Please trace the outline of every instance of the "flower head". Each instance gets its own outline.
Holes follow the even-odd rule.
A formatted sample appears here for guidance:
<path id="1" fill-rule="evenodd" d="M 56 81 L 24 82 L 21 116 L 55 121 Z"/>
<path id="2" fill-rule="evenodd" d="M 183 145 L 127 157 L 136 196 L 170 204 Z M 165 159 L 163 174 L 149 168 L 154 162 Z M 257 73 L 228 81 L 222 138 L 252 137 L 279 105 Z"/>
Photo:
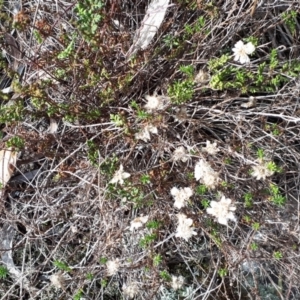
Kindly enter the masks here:
<path id="1" fill-rule="evenodd" d="M 218 175 L 205 160 L 201 159 L 195 166 L 194 175 L 196 180 L 200 180 L 203 184 L 212 189 L 214 189 L 218 183 L 220 179 L 219 179 Z"/>
<path id="2" fill-rule="evenodd" d="M 128 173 L 123 171 L 123 166 L 121 163 L 119 170 L 115 172 L 115 173 L 111 181 L 109 182 L 112 183 L 118 183 L 118 182 L 122 185 L 124 183 L 124 179 L 126 179 L 130 177 L 131 175 Z"/>
<path id="3" fill-rule="evenodd" d="M 249 42 L 246 44 L 242 43 L 244 42 L 240 40 L 235 44 L 233 49 L 232 50 L 234 53 L 234 59 L 235 61 L 239 61 L 242 64 L 249 63 L 250 61 L 250 59 L 248 55 L 252 54 L 255 50 L 255 46 L 250 42 Z"/>
<path id="4" fill-rule="evenodd" d="M 193 221 L 192 219 L 186 217 L 186 215 L 182 214 L 178 214 L 177 216 L 178 220 L 178 224 L 175 236 L 178 237 L 185 239 L 186 241 L 194 235 L 198 234 L 194 231 L 194 227 L 192 227 Z"/>
<path id="5" fill-rule="evenodd" d="M 175 149 L 173 153 L 172 158 L 174 161 L 178 161 L 181 160 L 182 162 L 186 162 L 189 158 L 189 154 L 188 156 L 186 149 L 182 146 L 181 146 L 176 149 Z"/>
<path id="6" fill-rule="evenodd" d="M 134 231 L 132 230 L 137 229 L 143 226 L 143 224 L 145 224 L 148 220 L 149 216 L 141 216 L 143 217 L 139 217 L 135 218 L 132 222 L 131 220 L 130 231 Z"/>
<path id="7" fill-rule="evenodd" d="M 114 275 L 118 272 L 120 264 L 119 261 L 119 259 L 114 259 L 116 260 L 110 260 L 106 262 L 107 271 L 107 275 L 109 276 L 113 276 Z"/>
<path id="8" fill-rule="evenodd" d="M 262 179 L 265 180 L 267 176 L 268 177 L 272 176 L 274 173 L 274 171 L 269 169 L 268 167 L 268 163 L 263 161 L 259 160 L 259 164 L 255 166 L 252 167 L 252 171 L 253 171 L 251 175 L 256 178 L 258 180 Z"/>
<path id="9" fill-rule="evenodd" d="M 185 206 L 186 206 L 186 203 L 193 194 L 193 192 L 191 188 L 187 187 L 178 189 L 177 187 L 173 187 L 171 190 L 171 194 L 174 198 L 175 199 L 174 206 L 175 207 L 179 209 L 180 209 Z"/>
<path id="10" fill-rule="evenodd" d="M 234 215 L 233 211 L 237 210 L 235 209 L 237 208 L 231 205 L 232 200 L 228 198 L 227 198 L 223 195 L 220 201 L 219 202 L 215 201 L 211 201 L 210 206 L 211 207 L 207 208 L 207 213 L 212 215 L 217 218 L 218 223 L 222 224 L 223 225 L 227 225 L 228 221 L 229 220 L 236 221 L 236 217 Z"/>
<path id="11" fill-rule="evenodd" d="M 137 283 L 133 282 L 127 284 L 124 284 L 122 287 L 122 288 L 124 295 L 129 297 L 130 299 L 135 297 L 138 293 L 139 289 Z"/>
<path id="12" fill-rule="evenodd" d="M 176 276 L 172 275 L 172 279 L 171 286 L 174 290 L 178 290 L 178 289 L 182 288 L 182 287 L 184 284 L 185 278 L 182 276 Z"/>
<path id="13" fill-rule="evenodd" d="M 53 286 L 55 286 L 57 288 L 63 289 L 65 285 L 65 279 L 62 273 L 60 271 L 59 273 L 53 274 L 50 276 L 50 280 Z"/>
<path id="14" fill-rule="evenodd" d="M 151 125 L 146 125 L 143 129 L 143 130 L 135 134 L 135 138 L 138 139 L 140 139 L 146 142 L 148 142 L 151 138 L 150 133 L 157 134 L 158 134 L 158 131 L 156 127 L 150 124 Z"/>
<path id="15" fill-rule="evenodd" d="M 164 96 L 154 96 L 146 95 L 145 98 L 147 101 L 146 105 L 144 106 L 147 111 L 150 112 L 151 112 L 163 109 L 168 102 L 169 102 L 169 98 Z"/>
<path id="16" fill-rule="evenodd" d="M 203 147 L 203 151 L 204 151 L 211 155 L 215 155 L 216 153 L 220 151 L 217 146 L 217 143 L 216 142 L 212 143 L 211 142 L 207 140 L 206 143 L 206 147 Z"/>

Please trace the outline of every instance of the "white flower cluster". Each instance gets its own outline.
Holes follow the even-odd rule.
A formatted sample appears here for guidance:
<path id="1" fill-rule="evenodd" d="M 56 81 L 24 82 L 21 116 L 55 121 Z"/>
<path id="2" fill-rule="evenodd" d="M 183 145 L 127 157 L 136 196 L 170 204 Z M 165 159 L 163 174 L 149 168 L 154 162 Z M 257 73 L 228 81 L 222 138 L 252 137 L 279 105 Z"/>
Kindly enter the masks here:
<path id="1" fill-rule="evenodd" d="M 130 231 L 134 231 L 132 230 L 137 229 L 143 226 L 148 220 L 149 216 L 143 216 L 135 218 L 132 222 L 131 220 Z"/>
<path id="2" fill-rule="evenodd" d="M 65 278 L 61 272 L 57 272 L 59 273 L 53 274 L 50 276 L 50 281 L 54 287 L 62 289 L 65 287 Z"/>
<path id="3" fill-rule="evenodd" d="M 235 61 L 239 61 L 242 64 L 249 63 L 250 61 L 250 59 L 248 55 L 252 54 L 255 50 L 255 46 L 250 42 L 249 42 L 246 44 L 242 43 L 244 42 L 240 40 L 235 44 L 233 49 L 232 50 L 234 53 L 234 59 Z"/>
<path id="4" fill-rule="evenodd" d="M 183 287 L 185 280 L 186 279 L 182 276 L 176 276 L 172 275 L 172 278 L 171 287 L 175 290 L 181 289 Z"/>
<path id="5" fill-rule="evenodd" d="M 129 297 L 131 299 L 135 297 L 138 293 L 139 289 L 137 283 L 133 282 L 129 282 L 131 283 L 125 284 L 123 285 L 122 288 L 124 295 Z"/>
<path id="6" fill-rule="evenodd" d="M 217 173 L 212 169 L 208 162 L 207 162 L 203 159 L 201 159 L 195 166 L 194 173 L 195 179 L 202 182 L 203 184 L 209 188 L 214 189 L 220 180 Z"/>
<path id="7" fill-rule="evenodd" d="M 203 147 L 203 149 L 201 149 L 211 155 L 215 155 L 216 153 L 220 151 L 217 146 L 217 143 L 216 142 L 212 143 L 211 142 L 207 140 L 206 143 L 206 147 Z"/>
<path id="8" fill-rule="evenodd" d="M 228 221 L 229 220 L 236 221 L 236 218 L 233 212 L 233 211 L 237 210 L 235 209 L 237 208 L 231 205 L 232 200 L 228 198 L 225 198 L 225 196 L 222 196 L 221 200 L 219 202 L 215 201 L 211 201 L 210 206 L 211 207 L 207 208 L 207 213 L 212 215 L 217 218 L 218 223 L 222 224 L 223 225 L 227 225 Z"/>
<path id="9" fill-rule="evenodd" d="M 107 272 L 107 276 L 112 276 L 116 274 L 118 272 L 120 264 L 119 259 L 113 259 L 115 260 L 110 260 L 106 262 Z"/>
<path id="10" fill-rule="evenodd" d="M 183 146 L 179 146 L 181 147 L 176 148 L 173 153 L 172 158 L 173 161 L 177 161 L 181 160 L 182 162 L 186 162 L 189 158 L 190 157 L 186 150 Z"/>
<path id="11" fill-rule="evenodd" d="M 169 97 L 161 96 L 154 96 L 156 95 L 150 96 L 151 95 L 146 95 L 145 98 L 147 101 L 147 102 L 144 107 L 147 111 L 148 112 L 152 113 L 152 112 L 164 109 L 164 108 L 170 101 Z"/>
<path id="12" fill-rule="evenodd" d="M 178 222 L 178 224 L 175 236 L 178 237 L 182 238 L 187 241 L 188 241 L 188 239 L 197 234 L 194 230 L 194 227 L 192 227 L 193 223 L 193 220 L 189 218 L 187 218 L 185 214 L 177 214 Z"/>
<path id="13" fill-rule="evenodd" d="M 193 192 L 191 188 L 187 187 L 178 189 L 177 187 L 173 187 L 171 190 L 171 195 L 175 198 L 174 207 L 180 209 L 185 206 L 186 206 L 186 203 L 193 194 Z"/>
<path id="14" fill-rule="evenodd" d="M 261 160 L 259 160 L 258 163 L 258 165 L 252 167 L 252 174 L 250 174 L 258 180 L 262 179 L 264 180 L 268 177 L 272 176 L 274 173 L 274 171 L 273 171 L 268 168 L 268 163 Z"/>
<path id="15" fill-rule="evenodd" d="M 156 127 L 151 124 L 147 125 L 139 132 L 135 134 L 135 138 L 138 139 L 140 139 L 146 142 L 150 141 L 151 139 L 150 133 L 157 134 L 158 134 L 158 131 Z"/>
<path id="16" fill-rule="evenodd" d="M 130 177 L 132 175 L 128 174 L 130 173 L 124 172 L 123 165 L 121 164 L 118 171 L 116 171 L 113 177 L 110 182 L 111 183 L 120 183 L 121 185 L 124 184 L 124 179 L 126 179 Z"/>

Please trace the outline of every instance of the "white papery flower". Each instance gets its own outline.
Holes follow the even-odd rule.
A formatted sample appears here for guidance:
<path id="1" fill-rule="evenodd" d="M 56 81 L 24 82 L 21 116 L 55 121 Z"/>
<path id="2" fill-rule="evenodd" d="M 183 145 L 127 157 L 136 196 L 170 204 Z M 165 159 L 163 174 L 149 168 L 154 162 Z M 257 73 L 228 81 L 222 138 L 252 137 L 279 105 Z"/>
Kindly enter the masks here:
<path id="1" fill-rule="evenodd" d="M 57 288 L 63 289 L 65 285 L 65 279 L 62 273 L 60 271 L 59 273 L 53 274 L 51 275 L 49 279 L 53 286 L 55 286 Z"/>
<path id="2" fill-rule="evenodd" d="M 174 207 L 180 209 L 185 206 L 186 206 L 186 203 L 193 194 L 193 190 L 191 188 L 187 187 L 178 189 L 177 187 L 173 187 L 171 190 L 171 195 L 175 198 Z"/>
<path id="3" fill-rule="evenodd" d="M 194 235 L 198 234 L 194 231 L 194 227 L 192 227 L 193 221 L 192 219 L 186 217 L 186 215 L 182 214 L 177 214 L 178 222 L 178 224 L 175 236 L 178 237 L 185 239 L 186 241 Z"/>
<path id="4" fill-rule="evenodd" d="M 146 142 L 148 142 L 151 138 L 150 133 L 157 134 L 158 134 L 158 131 L 156 127 L 150 124 L 151 125 L 146 125 L 143 129 L 143 130 L 135 134 L 135 138 L 138 139 L 140 139 Z"/>
<path id="5" fill-rule="evenodd" d="M 145 108 L 148 112 L 152 112 L 154 111 L 163 109 L 166 103 L 164 102 L 167 102 L 168 98 L 163 96 L 154 96 L 146 95 L 145 98 L 147 100 L 147 104 L 144 106 Z"/>
<path id="6" fill-rule="evenodd" d="M 217 146 L 217 143 L 216 142 L 212 143 L 211 142 L 207 140 L 206 143 L 206 147 L 203 147 L 203 149 L 201 149 L 211 155 L 215 155 L 216 153 L 220 151 Z"/>
<path id="7" fill-rule="evenodd" d="M 252 174 L 250 174 L 254 177 L 258 180 L 262 179 L 265 180 L 267 176 L 268 177 L 272 176 L 274 173 L 274 171 L 270 170 L 268 167 L 268 163 L 261 160 L 259 160 L 259 164 L 255 166 L 252 167 Z"/>
<path id="8" fill-rule="evenodd" d="M 149 216 L 141 216 L 143 217 L 139 217 L 135 218 L 132 222 L 131 220 L 130 231 L 134 231 L 132 230 L 137 229 L 143 226 L 148 220 Z"/>
<path id="9" fill-rule="evenodd" d="M 218 223 L 222 224 L 223 225 L 227 225 L 228 221 L 229 220 L 236 221 L 236 218 L 233 212 L 234 211 L 236 210 L 236 207 L 232 206 L 232 200 L 228 198 L 227 198 L 223 195 L 220 201 L 219 202 L 215 201 L 211 201 L 210 206 L 211 207 L 207 208 L 207 213 L 212 215 L 217 218 Z"/>
<path id="10" fill-rule="evenodd" d="M 130 299 L 135 297 L 138 293 L 139 289 L 137 283 L 133 282 L 126 284 L 124 284 L 122 288 L 124 295 L 129 297 Z"/>
<path id="11" fill-rule="evenodd" d="M 186 279 L 182 276 L 176 276 L 172 275 L 172 278 L 171 287 L 175 290 L 181 289 L 184 284 L 185 280 Z"/>
<path id="12" fill-rule="evenodd" d="M 119 261 L 119 259 L 114 259 L 116 260 L 110 260 L 106 262 L 107 271 L 107 275 L 109 276 L 113 276 L 114 275 L 118 272 L 120 264 Z"/>
<path id="13" fill-rule="evenodd" d="M 172 158 L 174 161 L 178 161 L 181 160 L 182 162 L 186 162 L 189 158 L 190 157 L 186 150 L 183 146 L 181 146 L 176 149 L 175 149 L 173 153 Z"/>
<path id="14" fill-rule="evenodd" d="M 243 41 L 239 41 L 233 46 L 235 47 L 231 50 L 234 52 L 234 59 L 235 61 L 239 61 L 242 64 L 249 63 L 250 61 L 250 59 L 248 55 L 252 54 L 255 50 L 255 46 L 250 42 L 249 42 L 246 44 L 243 43 Z"/>
<path id="15" fill-rule="evenodd" d="M 130 173 L 124 172 L 123 169 L 123 165 L 121 164 L 118 171 L 116 171 L 111 181 L 109 182 L 112 183 L 118 183 L 118 182 L 122 185 L 124 183 L 124 179 L 126 179 L 130 177 L 131 176 Z"/>
<path id="16" fill-rule="evenodd" d="M 195 166 L 194 175 L 196 180 L 200 180 L 203 184 L 209 188 L 214 189 L 218 183 L 220 179 L 219 179 L 218 175 L 205 160 L 201 159 Z"/>

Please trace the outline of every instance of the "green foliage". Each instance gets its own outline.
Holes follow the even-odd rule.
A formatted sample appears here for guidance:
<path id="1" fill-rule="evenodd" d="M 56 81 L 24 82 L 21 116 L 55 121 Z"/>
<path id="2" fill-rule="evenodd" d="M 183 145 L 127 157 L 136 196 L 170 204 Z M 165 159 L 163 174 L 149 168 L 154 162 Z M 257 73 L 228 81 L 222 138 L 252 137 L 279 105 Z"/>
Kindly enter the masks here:
<path id="1" fill-rule="evenodd" d="M 6 279 L 6 277 L 7 277 L 9 273 L 8 269 L 4 266 L 0 266 L 0 279 Z"/>
<path id="2" fill-rule="evenodd" d="M 160 265 L 162 261 L 162 256 L 159 254 L 158 254 L 154 256 L 153 259 L 153 265 L 156 267 Z"/>
<path id="3" fill-rule="evenodd" d="M 8 147 L 12 147 L 18 150 L 20 150 L 24 148 L 25 143 L 23 139 L 20 137 L 16 136 L 11 138 L 6 142 L 6 146 Z"/>
<path id="4" fill-rule="evenodd" d="M 91 41 L 94 37 L 97 31 L 99 24 L 99 23 L 102 19 L 101 10 L 102 9 L 104 5 L 103 1 L 99 0 L 86 0 L 84 1 L 78 1 L 78 2 L 75 7 L 75 11 L 77 14 L 78 18 L 76 23 L 79 30 L 87 41 Z"/>
<path id="5" fill-rule="evenodd" d="M 88 278 L 86 279 L 90 281 L 93 280 L 94 276 L 92 273 L 87 273 L 86 278 Z"/>
<path id="6" fill-rule="evenodd" d="M 201 202 L 201 203 L 205 210 L 206 209 L 210 206 L 210 201 L 206 199 L 202 199 Z"/>
<path id="7" fill-rule="evenodd" d="M 99 162 L 99 151 L 97 146 L 93 140 L 89 140 L 88 142 L 87 140 L 87 145 L 88 149 L 87 154 L 88 154 L 88 158 L 90 162 L 93 166 L 98 166 Z"/>
<path id="8" fill-rule="evenodd" d="M 147 174 L 142 174 L 140 180 L 142 184 L 148 184 L 152 181 L 150 181 L 150 176 Z"/>
<path id="9" fill-rule="evenodd" d="M 106 264 L 106 263 L 108 260 L 109 259 L 105 257 L 102 257 L 99 259 L 99 263 L 102 264 Z"/>
<path id="10" fill-rule="evenodd" d="M 260 224 L 258 222 L 254 222 L 252 225 L 253 230 L 258 231 L 260 228 Z"/>
<path id="11" fill-rule="evenodd" d="M 123 127 L 125 124 L 123 117 L 119 114 L 110 114 L 110 118 L 111 122 L 112 122 L 118 127 Z"/>
<path id="12" fill-rule="evenodd" d="M 108 178 L 112 177 L 116 169 L 116 165 L 118 161 L 118 158 L 115 156 L 114 156 L 110 158 L 109 157 L 102 162 L 100 166 L 100 170 L 102 174 L 105 174 Z M 98 154 L 98 148 L 94 147 L 93 150 L 93 151 L 97 151 Z M 97 158 L 98 160 L 98 155 Z"/>
<path id="13" fill-rule="evenodd" d="M 82 290 L 80 289 L 81 290 L 77 291 L 78 292 L 74 295 L 73 300 L 81 300 L 84 294 Z"/>
<path id="14" fill-rule="evenodd" d="M 20 102 L 18 102 L 8 106 L 0 106 L 0 123 L 8 124 L 12 123 L 16 121 L 20 121 L 22 120 L 24 115 L 23 106 Z"/>
<path id="15" fill-rule="evenodd" d="M 146 225 L 147 228 L 150 229 L 157 229 L 159 228 L 161 224 L 160 222 L 155 220 L 150 220 L 152 221 L 148 221 Z"/>
<path id="16" fill-rule="evenodd" d="M 279 260 L 283 258 L 283 254 L 279 251 L 275 251 L 273 254 L 273 257 L 277 260 Z"/>
<path id="17" fill-rule="evenodd" d="M 186 39 L 197 33 L 200 33 L 204 27 L 206 22 L 204 16 L 200 16 L 196 21 L 195 23 L 191 24 L 187 24 L 184 26 L 185 36 Z"/>
<path id="18" fill-rule="evenodd" d="M 144 237 L 140 239 L 139 244 L 141 248 L 145 248 L 149 246 L 151 244 L 157 239 L 157 235 L 154 233 L 150 234 L 148 234 Z"/>
<path id="19" fill-rule="evenodd" d="M 235 66 L 227 63 L 230 58 L 229 54 L 224 54 L 219 58 L 213 58 L 208 63 L 211 75 L 210 86 L 211 88 L 216 90 L 239 89 L 244 94 L 248 93 L 269 92 L 274 92 L 280 88 L 284 84 L 290 80 L 285 74 L 293 74 L 295 77 L 299 75 L 300 65 L 299 61 L 294 60 L 281 66 L 281 65 L 278 59 L 278 54 L 276 49 L 272 49 L 270 53 L 270 58 L 268 63 L 266 62 L 259 64 L 256 70 L 253 68 L 249 69 L 242 66 Z"/>
<path id="20" fill-rule="evenodd" d="M 59 260 L 55 260 L 53 263 L 53 265 L 62 271 L 70 272 L 72 269 L 65 263 Z"/>
<path id="21" fill-rule="evenodd" d="M 258 245 L 254 242 L 252 242 L 250 246 L 251 250 L 254 251 L 258 250 Z"/>
<path id="22" fill-rule="evenodd" d="M 243 197 L 245 201 L 244 205 L 245 205 L 246 208 L 251 208 L 253 205 L 253 196 L 251 192 L 247 192 L 249 193 L 245 193 Z"/>
<path id="23" fill-rule="evenodd" d="M 224 277 L 227 276 L 228 272 L 229 271 L 225 268 L 222 268 L 218 270 L 218 273 L 220 277 Z"/>
<path id="24" fill-rule="evenodd" d="M 168 94 L 171 98 L 172 102 L 176 104 L 181 104 L 185 103 L 191 99 L 194 93 L 194 84 L 193 80 L 189 79 L 185 80 L 179 80 L 174 82 L 173 84 L 168 87 Z"/>
<path id="25" fill-rule="evenodd" d="M 258 158 L 258 159 L 263 160 L 265 156 L 264 150 L 260 148 L 259 148 L 256 153 Z"/>
<path id="26" fill-rule="evenodd" d="M 270 55 L 270 65 L 269 63 L 270 69 L 275 69 L 278 65 L 279 64 L 277 51 L 276 49 L 272 49 Z"/>
<path id="27" fill-rule="evenodd" d="M 229 61 L 230 57 L 229 54 L 224 54 L 219 58 L 214 58 L 210 60 L 209 60 L 208 64 L 210 72 L 216 69 L 219 69 L 225 66 L 225 64 Z"/>
<path id="28" fill-rule="evenodd" d="M 281 193 L 278 186 L 275 184 L 271 183 L 269 187 L 269 191 L 270 197 L 269 196 L 270 201 L 274 203 L 274 204 L 278 206 L 282 206 L 286 203 L 286 199 Z"/>
<path id="29" fill-rule="evenodd" d="M 59 53 L 57 57 L 60 59 L 65 59 L 70 57 L 72 52 L 73 52 L 75 44 L 76 35 L 74 35 L 68 46 L 62 51 Z"/>
<path id="30" fill-rule="evenodd" d="M 283 20 L 286 24 L 290 31 L 291 31 L 292 35 L 295 35 L 297 26 L 297 14 L 298 14 L 296 10 L 289 10 L 291 11 L 286 11 L 281 14 Z"/>
<path id="31" fill-rule="evenodd" d="M 178 47 L 180 45 L 180 41 L 178 37 L 174 37 L 174 35 L 168 34 L 163 38 L 163 40 L 164 44 L 170 49 L 172 49 Z"/>
<path id="32" fill-rule="evenodd" d="M 205 185 L 202 184 L 196 187 L 196 193 L 199 195 L 203 195 L 207 193 L 208 189 Z"/>
<path id="33" fill-rule="evenodd" d="M 191 65 L 188 65 L 184 66 L 180 66 L 179 70 L 184 74 L 187 75 L 188 78 L 191 79 L 194 77 L 194 67 Z"/>
<path id="34" fill-rule="evenodd" d="M 137 111 L 137 118 L 142 119 L 140 120 L 147 119 L 151 116 L 151 115 L 145 111 L 140 108 L 136 101 L 131 101 L 130 106 Z"/>
<path id="35" fill-rule="evenodd" d="M 160 276 L 163 280 L 168 281 L 172 280 L 171 279 L 171 277 L 169 273 L 165 270 L 164 270 L 160 272 Z"/>

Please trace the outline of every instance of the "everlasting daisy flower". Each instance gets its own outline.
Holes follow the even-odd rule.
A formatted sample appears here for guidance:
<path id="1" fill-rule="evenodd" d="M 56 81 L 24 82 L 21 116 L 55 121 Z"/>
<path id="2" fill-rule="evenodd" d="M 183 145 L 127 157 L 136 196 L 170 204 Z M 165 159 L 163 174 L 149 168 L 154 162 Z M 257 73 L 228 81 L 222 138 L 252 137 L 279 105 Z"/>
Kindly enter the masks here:
<path id="1" fill-rule="evenodd" d="M 140 139 L 146 142 L 150 141 L 151 139 L 150 133 L 157 134 L 158 134 L 158 131 L 156 127 L 150 124 L 151 125 L 146 125 L 142 131 L 135 134 L 135 138 L 138 139 Z"/>
<path id="2" fill-rule="evenodd" d="M 148 220 L 149 216 L 141 216 L 143 217 L 139 217 L 135 218 L 132 222 L 131 220 L 130 231 L 134 231 L 132 230 L 137 229 L 143 226 L 143 224 L 145 224 Z"/>
<path id="3" fill-rule="evenodd" d="M 177 161 L 181 160 L 182 162 L 186 162 L 189 158 L 189 154 L 188 156 L 186 149 L 182 146 L 178 147 L 178 148 L 174 150 L 172 157 L 173 161 Z"/>
<path id="4" fill-rule="evenodd" d="M 249 63 L 250 61 L 250 59 L 248 55 L 252 54 L 255 50 L 255 46 L 250 42 L 249 42 L 246 44 L 243 43 L 243 41 L 239 41 L 233 46 L 235 47 L 231 50 L 234 52 L 234 59 L 235 61 L 239 61 L 242 64 Z"/>
<path id="5" fill-rule="evenodd" d="M 268 177 L 272 176 L 274 173 L 274 171 L 270 170 L 268 167 L 268 163 L 261 160 L 259 160 L 259 164 L 255 166 L 252 167 L 252 174 L 250 174 L 254 177 L 258 180 L 262 179 L 265 180 L 267 176 Z"/>
<path id="6" fill-rule="evenodd" d="M 50 281 L 54 287 L 55 286 L 57 288 L 63 289 L 65 285 L 65 279 L 61 272 L 54 274 L 50 276 Z"/>
<path id="7" fill-rule="evenodd" d="M 120 165 L 120 167 L 118 171 L 116 171 L 111 181 L 109 182 L 112 183 L 120 183 L 122 185 L 124 183 L 124 179 L 126 179 L 130 177 L 131 175 L 128 173 L 123 171 L 123 165 Z"/>
<path id="8" fill-rule="evenodd" d="M 116 260 L 110 260 L 106 262 L 107 271 L 107 275 L 109 276 L 113 276 L 114 275 L 118 272 L 120 264 L 119 261 L 119 259 L 114 259 Z"/>
<path id="9" fill-rule="evenodd" d="M 138 293 L 139 289 L 137 283 L 133 282 L 127 284 L 124 284 L 122 287 L 123 292 L 125 296 L 127 296 L 131 299 L 135 297 Z"/>
<path id="10" fill-rule="evenodd" d="M 218 223 L 222 224 L 223 225 L 227 225 L 228 221 L 229 220 L 236 221 L 236 217 L 234 215 L 233 210 L 234 212 L 237 208 L 231 205 L 232 200 L 228 198 L 225 198 L 225 196 L 222 196 L 221 200 L 219 202 L 215 201 L 211 201 L 210 206 L 211 207 L 207 208 L 207 213 L 212 215 L 217 218 Z"/>
<path id="11" fill-rule="evenodd" d="M 145 98 L 147 100 L 147 104 L 144 106 L 145 108 L 148 112 L 152 112 L 163 109 L 165 106 L 170 100 L 168 97 L 162 96 L 154 96 L 146 95 Z"/>
<path id="12" fill-rule="evenodd" d="M 173 187 L 171 190 L 171 194 L 174 198 L 175 199 L 174 206 L 175 207 L 179 209 L 180 209 L 185 206 L 186 206 L 186 203 L 193 194 L 193 192 L 191 188 L 187 187 L 178 189 L 177 187 Z"/>
<path id="13" fill-rule="evenodd" d="M 220 151 L 217 146 L 217 143 L 216 142 L 212 143 L 211 142 L 207 140 L 206 143 L 206 147 L 203 147 L 203 149 L 201 149 L 211 155 L 215 155 L 216 153 Z"/>
<path id="14" fill-rule="evenodd" d="M 196 180 L 199 180 L 205 185 L 209 188 L 214 189 L 218 183 L 220 179 L 219 179 L 218 175 L 205 160 L 201 159 L 195 166 L 194 175 Z"/>
<path id="15" fill-rule="evenodd" d="M 178 224 L 175 236 L 178 237 L 182 238 L 187 241 L 188 241 L 188 239 L 197 234 L 194 230 L 194 227 L 192 227 L 193 221 L 192 219 L 186 217 L 186 215 L 182 214 L 178 214 L 177 216 L 178 220 Z"/>
<path id="16" fill-rule="evenodd" d="M 185 279 L 183 276 L 176 276 L 172 275 L 172 278 L 171 287 L 175 290 L 181 289 L 183 287 Z"/>

